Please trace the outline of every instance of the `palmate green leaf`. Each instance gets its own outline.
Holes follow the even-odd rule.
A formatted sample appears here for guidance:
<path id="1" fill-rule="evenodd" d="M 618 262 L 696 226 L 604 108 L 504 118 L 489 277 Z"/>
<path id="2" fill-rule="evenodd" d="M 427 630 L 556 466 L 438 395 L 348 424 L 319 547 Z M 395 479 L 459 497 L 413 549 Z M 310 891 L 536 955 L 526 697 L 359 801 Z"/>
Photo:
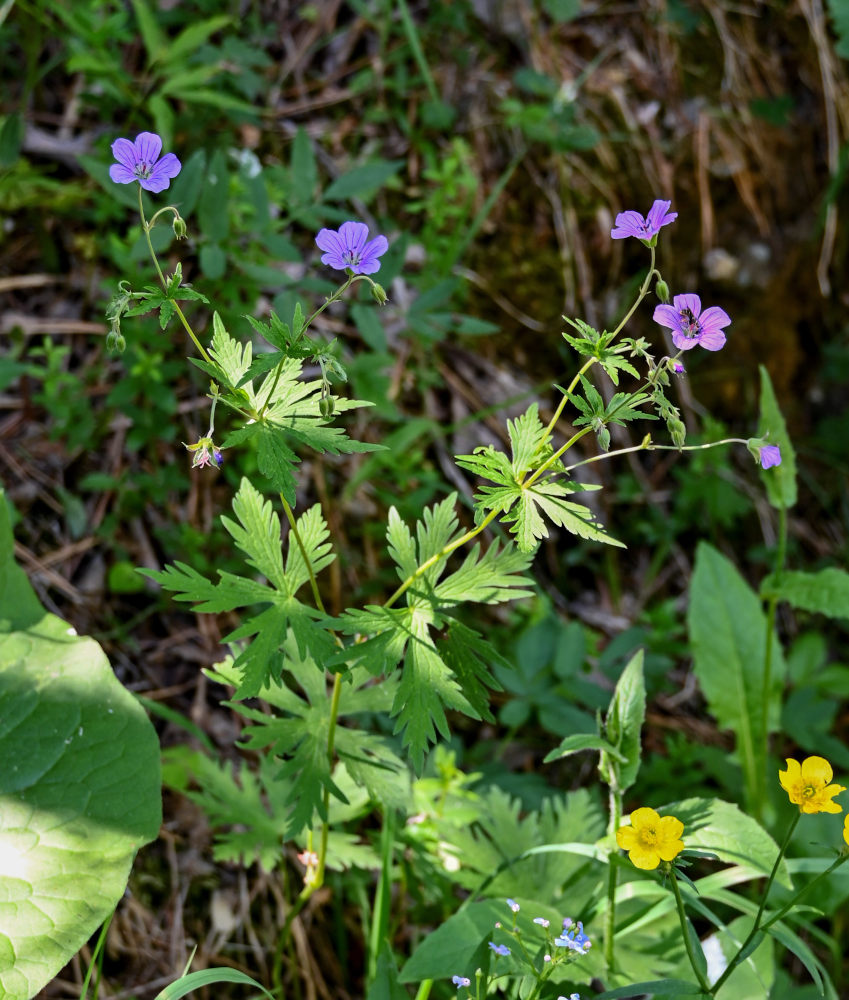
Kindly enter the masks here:
<path id="1" fill-rule="evenodd" d="M 409 608 L 386 608 L 379 606 L 367 606 L 363 609 L 350 609 L 336 619 L 330 619 L 325 622 L 326 626 L 347 635 L 368 635 L 372 637 L 335 651 L 325 663 L 328 669 L 334 670 L 360 664 L 373 676 L 389 674 L 402 661 L 409 637 Z"/>
<path id="2" fill-rule="evenodd" d="M 500 485 L 506 486 L 512 490 L 516 485 L 514 473 L 511 463 L 506 454 L 495 449 L 490 445 L 478 447 L 473 454 L 456 456 L 455 461 L 458 466 Z"/>
<path id="3" fill-rule="evenodd" d="M 490 708 L 490 690 L 502 690 L 501 686 L 494 678 L 491 667 L 496 664 L 505 669 L 512 669 L 512 665 L 488 642 L 476 631 L 453 619 L 437 645 L 439 653 L 456 678 L 463 694 L 476 713 L 476 717 L 486 721 L 494 721 Z"/>
<path id="4" fill-rule="evenodd" d="M 242 704 L 226 703 L 253 724 L 244 729 L 242 746 L 251 750 L 266 750 L 283 758 L 278 764 L 278 779 L 285 781 L 285 795 L 277 797 L 280 806 L 276 811 L 286 813 L 286 838 L 297 835 L 301 829 L 312 827 L 316 816 L 324 817 L 324 792 L 326 788 L 338 802 L 348 803 L 345 791 L 336 781 L 338 770 L 332 773 L 327 751 L 331 708 L 325 676 L 312 657 L 301 652 L 291 635 L 283 645 L 286 673 L 301 687 L 302 695 L 285 685 L 261 686 L 257 696 L 283 714 L 269 714 Z M 336 751 L 353 783 L 374 799 L 400 808 L 408 799 L 408 779 L 406 767 L 382 737 L 345 726 L 337 728 L 335 734 Z M 338 718 L 348 718 L 362 712 L 388 710 L 397 688 L 395 680 L 387 680 L 377 689 L 367 671 L 353 670 L 348 676 L 339 696 Z M 212 679 L 225 684 L 239 684 L 237 661 L 226 661 L 207 673 Z"/>
<path id="5" fill-rule="evenodd" d="M 236 519 L 222 518 L 224 525 L 246 558 L 247 565 L 264 575 L 271 586 L 219 571 L 219 583 L 213 584 L 182 563 L 160 572 L 147 571 L 146 575 L 158 581 L 164 588 L 175 592 L 177 599 L 196 602 L 202 611 L 222 611 L 257 604 L 269 605 L 260 612 L 247 617 L 224 641 L 234 642 L 253 637 L 240 651 L 234 665 L 242 672 L 236 698 L 253 697 L 269 679 L 279 680 L 282 663 L 280 648 L 291 630 L 302 656 L 308 651 L 322 664 L 335 652 L 335 642 L 318 620 L 325 617 L 314 608 L 299 601 L 295 595 L 310 580 L 304 557 L 291 531 L 287 539 L 288 552 L 285 567 L 283 563 L 280 520 L 267 500 L 244 477 L 232 504 Z M 297 519 L 298 530 L 308 558 L 317 573 L 334 559 L 328 541 L 328 530 L 317 505 Z"/>
<path id="6" fill-rule="evenodd" d="M 639 419 L 657 420 L 657 416 L 640 409 L 645 403 L 651 401 L 652 396 L 646 392 L 628 393 L 621 392 L 615 394 L 611 399 L 606 408 L 604 418 L 606 423 L 614 423 L 624 425 L 627 421 Z"/>
<path id="7" fill-rule="evenodd" d="M 459 884 L 475 893 L 484 892 L 499 897 L 520 896 L 541 901 L 552 897 L 553 887 L 569 886 L 572 905 L 581 905 L 576 898 L 581 876 L 592 872 L 595 866 L 591 859 L 595 856 L 594 842 L 603 835 L 605 820 L 596 795 L 585 789 L 546 798 L 539 810 L 529 811 L 522 802 L 495 785 L 480 793 L 476 822 L 456 822 L 448 812 L 437 820 L 440 839 L 452 845 L 465 863 L 454 877 Z M 595 877 L 583 886 L 588 903 L 598 890 Z M 584 853 L 556 850 L 560 846 L 578 841 Z M 502 920 L 504 903 L 500 900 Z"/>
<path id="8" fill-rule="evenodd" d="M 622 346 L 612 350 L 599 352 L 599 363 L 611 380 L 617 387 L 619 383 L 619 372 L 623 371 L 638 379 L 639 373 L 633 364 L 621 355 Z"/>
<path id="9" fill-rule="evenodd" d="M 470 702 L 465 698 L 453 673 L 438 653 L 429 634 L 427 617 L 417 609 L 413 609 L 410 620 L 412 639 L 407 645 L 402 675 L 391 714 L 396 718 L 394 733 L 401 733 L 403 745 L 408 748 L 416 770 L 421 771 L 427 746 L 436 741 L 436 732 L 446 739 L 450 736 L 444 706 L 460 711 L 473 718 L 478 717 Z"/>
<path id="10" fill-rule="evenodd" d="M 496 541 L 480 556 L 480 547 L 477 543 L 467 556 L 460 568 L 434 587 L 433 594 L 441 609 L 453 606 L 465 601 L 492 604 L 532 596 L 534 592 L 525 588 L 526 580 L 521 574 L 530 566 L 533 557 L 512 547 L 500 548 Z"/>
<path id="11" fill-rule="evenodd" d="M 395 564 L 399 579 L 403 582 L 414 575 L 418 566 L 415 541 L 409 528 L 399 515 L 397 510 L 394 506 L 389 509 L 387 532 L 387 542 L 389 554 Z"/>
<path id="12" fill-rule="evenodd" d="M 762 581 L 760 592 L 763 599 L 775 598 L 789 603 L 795 608 L 813 613 L 823 614 L 832 618 L 849 618 L 849 573 L 836 567 L 829 567 L 816 572 L 788 571 L 777 574 L 771 574 Z"/>
<path id="13" fill-rule="evenodd" d="M 233 502 L 233 510 L 237 521 L 222 515 L 222 523 L 247 558 L 248 564 L 263 574 L 276 589 L 291 593 L 286 583 L 281 548 L 281 527 L 279 518 L 274 512 L 270 500 L 265 500 L 248 479 L 243 477 Z"/>
<path id="14" fill-rule="evenodd" d="M 537 404 L 533 403 L 523 415 L 513 420 L 507 420 L 507 427 L 512 449 L 512 468 L 514 475 L 520 477 L 533 466 L 534 458 L 540 450 L 546 436 L 546 430 L 539 417 Z"/>
<path id="15" fill-rule="evenodd" d="M 249 341 L 242 345 L 228 334 L 219 315 L 216 311 L 213 315 L 213 337 L 209 352 L 214 362 L 218 364 L 225 375 L 229 387 L 233 389 L 240 385 L 242 378 L 248 370 L 252 361 L 252 347 Z"/>
<path id="16" fill-rule="evenodd" d="M 287 358 L 287 353 L 280 351 L 271 351 L 257 354 L 253 359 L 249 367 L 241 378 L 237 386 L 238 389 L 273 370 L 276 366 Z"/>
<path id="17" fill-rule="evenodd" d="M 564 500 L 570 491 L 560 483 L 553 481 L 539 481 L 531 487 L 519 490 L 518 501 L 502 519 L 516 536 L 519 549 L 524 552 L 532 552 L 541 538 L 548 537 L 548 528 L 543 517 L 542 512 L 554 523 L 581 537 L 624 548 L 622 543 L 608 535 L 595 520 L 592 511 L 583 505 Z"/>

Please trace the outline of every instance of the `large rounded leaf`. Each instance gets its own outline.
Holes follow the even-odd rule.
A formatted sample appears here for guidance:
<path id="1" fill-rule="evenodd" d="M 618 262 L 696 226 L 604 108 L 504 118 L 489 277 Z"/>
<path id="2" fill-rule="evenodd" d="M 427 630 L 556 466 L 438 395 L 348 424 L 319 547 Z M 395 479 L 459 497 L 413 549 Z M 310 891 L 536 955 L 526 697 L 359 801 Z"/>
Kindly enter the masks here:
<path id="1" fill-rule="evenodd" d="M 6 1000 L 28 1000 L 60 971 L 114 908 L 124 892 L 135 851 L 157 835 L 161 819 L 159 749 L 155 731 L 137 701 L 118 683 L 99 644 L 76 635 L 71 627 L 42 608 L 23 573 L 13 562 L 13 544 L 5 498 L 0 490 L 0 995 Z"/>

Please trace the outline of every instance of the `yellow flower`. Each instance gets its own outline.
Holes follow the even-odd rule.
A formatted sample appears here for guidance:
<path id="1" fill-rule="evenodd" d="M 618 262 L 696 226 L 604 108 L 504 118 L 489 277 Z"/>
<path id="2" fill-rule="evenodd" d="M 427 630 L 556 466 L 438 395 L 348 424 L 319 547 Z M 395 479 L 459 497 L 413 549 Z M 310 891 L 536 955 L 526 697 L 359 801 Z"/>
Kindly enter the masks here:
<path id="1" fill-rule="evenodd" d="M 842 811 L 841 806 L 830 800 L 836 795 L 844 791 L 845 787 L 830 783 L 833 776 L 832 766 L 823 757 L 812 756 L 805 759 L 801 764 L 793 759 L 786 759 L 787 771 L 779 771 L 779 779 L 782 786 L 788 794 L 790 802 L 799 806 L 801 813 L 811 814 L 820 812 L 837 813 Z"/>
<path id="2" fill-rule="evenodd" d="M 849 845 L 849 814 L 845 817 L 844 824 L 843 837 L 848 847 Z"/>
<path id="3" fill-rule="evenodd" d="M 672 861 L 684 848 L 684 844 L 680 837 L 684 828 L 680 820 L 672 816 L 660 817 L 658 813 L 652 809 L 644 807 L 636 810 L 630 815 L 631 825 L 621 827 L 617 830 L 616 839 L 619 847 L 629 852 L 629 858 L 636 867 L 645 870 L 652 870 L 658 867 L 660 861 Z"/>

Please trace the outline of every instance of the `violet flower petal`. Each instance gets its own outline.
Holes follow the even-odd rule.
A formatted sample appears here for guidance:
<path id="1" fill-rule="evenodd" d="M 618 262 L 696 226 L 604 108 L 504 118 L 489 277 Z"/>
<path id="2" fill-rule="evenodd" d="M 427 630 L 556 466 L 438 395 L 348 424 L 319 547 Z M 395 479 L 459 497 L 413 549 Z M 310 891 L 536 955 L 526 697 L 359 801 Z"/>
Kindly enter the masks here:
<path id="1" fill-rule="evenodd" d="M 147 164 L 149 168 L 159 157 L 162 147 L 162 140 L 158 134 L 147 132 L 142 132 L 136 137 L 134 145 L 136 158 L 137 162 Z"/>
<path id="2" fill-rule="evenodd" d="M 138 179 L 132 169 L 121 163 L 116 163 L 109 167 L 109 175 L 113 182 L 124 184 L 132 183 Z"/>
<path id="3" fill-rule="evenodd" d="M 111 149 L 115 158 L 121 164 L 131 170 L 136 166 L 136 153 L 134 143 L 125 138 L 117 138 L 111 145 Z"/>

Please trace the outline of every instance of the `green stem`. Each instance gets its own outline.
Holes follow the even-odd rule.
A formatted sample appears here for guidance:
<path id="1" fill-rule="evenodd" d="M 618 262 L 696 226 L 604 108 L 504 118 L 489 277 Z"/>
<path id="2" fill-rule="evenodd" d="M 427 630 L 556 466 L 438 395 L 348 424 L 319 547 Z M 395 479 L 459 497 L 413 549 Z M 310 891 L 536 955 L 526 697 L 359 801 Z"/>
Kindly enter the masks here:
<path id="1" fill-rule="evenodd" d="M 618 867 L 613 863 L 612 858 L 615 852 L 611 851 L 608 861 L 607 904 L 605 917 L 604 936 L 604 952 L 606 969 L 609 976 L 614 970 L 615 899 L 618 877 Z M 608 790 L 609 812 L 608 834 L 614 836 L 619 827 L 621 821 L 622 801 L 622 793 L 611 785 Z"/>
<path id="2" fill-rule="evenodd" d="M 293 510 L 281 492 L 279 494 L 290 528 L 300 552 L 308 573 L 310 586 L 316 606 L 321 613 L 326 614 L 325 608 L 318 587 L 316 578 L 309 558 L 297 525 Z"/>
<path id="3" fill-rule="evenodd" d="M 139 199 L 139 207 L 142 226 L 151 257 L 160 281 L 166 292 L 168 286 L 154 249 L 150 235 L 153 224 L 147 222 L 144 210 L 141 184 L 138 189 Z M 207 363 L 212 364 L 212 359 L 197 337 L 176 300 L 171 300 L 176 312 L 184 328 L 190 337 L 201 356 Z"/>
<path id="4" fill-rule="evenodd" d="M 758 772 L 762 777 L 765 773 L 769 747 L 769 707 L 771 695 L 773 651 L 778 597 L 773 595 L 768 601 L 766 615 L 766 632 L 762 687 L 762 724 L 759 745 L 760 758 Z M 787 508 L 781 505 L 779 512 L 778 538 L 776 551 L 775 574 L 780 575 L 785 568 L 787 535 Z M 752 796 L 754 818 L 760 821 L 763 812 L 764 790 L 764 781 L 756 781 L 756 788 Z"/>
<path id="5" fill-rule="evenodd" d="M 477 536 L 498 516 L 498 509 L 489 512 L 480 524 L 453 541 L 444 545 L 441 550 L 430 557 L 416 569 L 384 603 L 384 607 L 390 607 L 408 590 L 410 586 L 430 568 L 451 552 Z"/>
<path id="6" fill-rule="evenodd" d="M 805 895 L 819 882 L 827 877 L 835 870 L 843 864 L 849 859 L 849 852 L 844 851 L 829 867 L 818 875 L 809 883 L 797 892 L 795 896 L 778 911 L 774 914 L 762 925 L 761 930 L 765 932 L 772 925 L 782 919 L 789 910 L 799 902 L 801 898 Z"/>
<path id="7" fill-rule="evenodd" d="M 761 932 L 760 923 L 771 887 L 776 875 L 782 859 L 801 816 L 801 810 L 795 814 L 787 830 L 764 889 L 760 905 L 753 925 L 747 937 L 720 977 L 709 992 L 715 995 L 737 967 L 749 953 L 748 949 L 757 934 Z"/>
<path id="8" fill-rule="evenodd" d="M 431 979 L 426 979 L 421 982 L 418 990 L 416 994 L 415 1000 L 428 1000 L 434 981 Z"/>
<path id="9" fill-rule="evenodd" d="M 588 359 L 576 374 L 567 388 L 546 428 L 540 447 L 548 440 L 563 411 L 568 400 L 568 396 L 573 392 L 581 377 L 599 360 L 593 357 Z M 610 343 L 615 339 L 627 323 L 648 292 L 652 277 L 656 274 L 655 263 L 656 250 L 652 246 L 650 268 L 636 299 L 626 314 L 614 330 Z"/>
<path id="10" fill-rule="evenodd" d="M 325 299 L 324 303 L 311 314 L 304 323 L 300 332 L 305 332 L 319 315 L 332 303 L 339 300 L 348 288 L 357 280 L 367 280 L 374 284 L 373 280 L 366 275 L 349 274 L 345 283 Z M 274 378 L 269 391 L 256 419 L 261 419 L 273 397 L 286 359 L 284 356 L 274 369 Z"/>
<path id="11" fill-rule="evenodd" d="M 700 968 L 694 951 L 692 938 L 689 929 L 683 901 L 675 872 L 673 871 L 670 876 L 683 935 L 688 958 L 701 988 L 704 993 L 711 994 L 711 989 Z"/>

